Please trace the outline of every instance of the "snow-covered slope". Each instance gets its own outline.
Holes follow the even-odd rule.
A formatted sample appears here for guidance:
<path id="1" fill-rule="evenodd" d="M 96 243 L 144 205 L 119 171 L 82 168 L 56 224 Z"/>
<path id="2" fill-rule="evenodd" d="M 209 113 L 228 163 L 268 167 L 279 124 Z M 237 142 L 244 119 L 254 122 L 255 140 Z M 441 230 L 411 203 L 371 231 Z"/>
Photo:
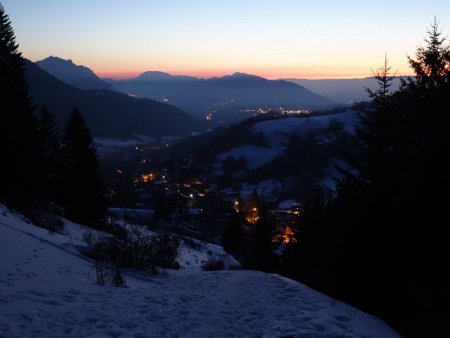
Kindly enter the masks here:
<path id="1" fill-rule="evenodd" d="M 129 271 L 125 275 L 128 288 L 101 287 L 93 283 L 87 278 L 93 262 L 78 253 L 73 245 L 81 243 L 79 236 L 85 228 L 72 224 L 66 225 L 68 233 L 73 232 L 77 235 L 50 234 L 47 230 L 34 227 L 21 217 L 0 206 L 0 337 L 245 337 L 375 337 L 386 338 L 399 336 L 379 320 L 312 290 L 300 284 L 279 276 L 251 271 L 230 271 L 208 272 L 187 269 L 171 272 L 165 276 L 156 277 Z"/>
<path id="2" fill-rule="evenodd" d="M 354 125 L 356 121 L 356 113 L 350 110 L 343 113 L 329 115 L 305 117 L 300 118 L 296 117 L 270 120 L 260 122 L 255 124 L 250 131 L 254 134 L 259 133 L 263 133 L 268 141 L 268 147 L 244 144 L 218 156 L 219 161 L 223 161 L 229 157 L 239 158 L 244 157 L 247 163 L 247 168 L 252 170 L 270 162 L 276 157 L 282 154 L 285 149 L 289 139 L 289 135 L 296 133 L 303 135 L 311 132 L 323 130 L 329 126 L 331 121 L 335 121 L 340 122 L 345 130 L 351 134 L 354 132 Z"/>

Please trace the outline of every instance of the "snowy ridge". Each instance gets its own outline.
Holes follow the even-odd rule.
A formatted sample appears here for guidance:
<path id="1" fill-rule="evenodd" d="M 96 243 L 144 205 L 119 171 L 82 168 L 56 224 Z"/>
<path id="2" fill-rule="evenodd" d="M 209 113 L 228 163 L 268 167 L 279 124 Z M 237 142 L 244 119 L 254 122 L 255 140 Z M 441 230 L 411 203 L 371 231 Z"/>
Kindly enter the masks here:
<path id="1" fill-rule="evenodd" d="M 303 285 L 279 276 L 252 271 L 230 271 L 208 272 L 193 270 L 172 271 L 166 276 L 155 277 L 135 272 L 125 272 L 128 288 L 99 287 L 87 278 L 92 265 L 91 261 L 79 254 L 74 245 L 86 228 L 73 224 L 66 224 L 67 232 L 75 235 L 50 234 L 47 230 L 35 227 L 23 218 L 0 205 L 0 337 L 125 337 L 141 338 L 148 337 L 315 337 L 374 337 L 387 338 L 399 336 L 379 320 L 362 312 L 314 291 Z"/>

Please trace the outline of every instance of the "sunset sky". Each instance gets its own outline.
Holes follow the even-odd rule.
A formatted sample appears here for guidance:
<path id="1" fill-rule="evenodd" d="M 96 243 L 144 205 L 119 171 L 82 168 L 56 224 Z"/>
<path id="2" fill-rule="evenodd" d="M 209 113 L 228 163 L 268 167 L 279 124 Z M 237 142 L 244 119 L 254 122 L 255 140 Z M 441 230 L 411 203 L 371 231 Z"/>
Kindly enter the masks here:
<path id="1" fill-rule="evenodd" d="M 159 70 L 171 73 L 208 77 L 240 72 L 250 73 L 270 78 L 290 77 L 305 78 L 344 78 L 369 76 L 372 69 L 382 65 L 386 52 L 392 67 L 402 74 L 410 74 L 405 56 L 413 56 L 417 46 L 422 44 L 427 29 L 436 16 L 445 35 L 450 35 L 450 1 L 446 0 L 377 0 L 306 1 L 298 0 L 54 0 L 0 0 L 11 20 L 21 51 L 26 58 L 36 61 L 51 55 L 73 60 L 77 64 L 85 65 L 102 77 L 131 77 L 148 70 Z"/>

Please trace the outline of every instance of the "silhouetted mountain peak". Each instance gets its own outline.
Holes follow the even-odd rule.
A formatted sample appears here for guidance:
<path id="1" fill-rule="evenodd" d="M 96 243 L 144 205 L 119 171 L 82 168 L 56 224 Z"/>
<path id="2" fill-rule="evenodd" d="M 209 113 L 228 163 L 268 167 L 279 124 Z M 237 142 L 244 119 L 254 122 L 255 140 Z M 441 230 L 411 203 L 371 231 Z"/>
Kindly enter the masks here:
<path id="1" fill-rule="evenodd" d="M 37 61 L 36 64 L 41 68 L 45 70 L 50 68 L 54 71 L 75 72 L 89 74 L 96 77 L 95 73 L 87 67 L 82 65 L 77 65 L 70 59 L 66 60 L 55 56 L 50 56 L 40 61 Z"/>
<path id="2" fill-rule="evenodd" d="M 162 81 L 184 81 L 199 80 L 195 77 L 182 75 L 172 75 L 168 73 L 159 71 L 146 71 L 138 76 L 131 81 L 136 82 L 141 82 Z"/>
<path id="3" fill-rule="evenodd" d="M 238 79 L 246 78 L 250 78 L 254 79 L 256 78 L 260 79 L 264 79 L 264 78 L 251 74 L 244 73 L 240 72 L 236 72 L 231 75 L 225 76 L 223 77 L 240 78 Z"/>
<path id="4" fill-rule="evenodd" d="M 66 60 L 55 56 L 51 56 L 36 63 L 39 67 L 69 85 L 82 89 L 105 89 L 114 90 L 112 85 L 102 80 L 88 67 L 81 65 L 77 65 L 70 59 Z"/>

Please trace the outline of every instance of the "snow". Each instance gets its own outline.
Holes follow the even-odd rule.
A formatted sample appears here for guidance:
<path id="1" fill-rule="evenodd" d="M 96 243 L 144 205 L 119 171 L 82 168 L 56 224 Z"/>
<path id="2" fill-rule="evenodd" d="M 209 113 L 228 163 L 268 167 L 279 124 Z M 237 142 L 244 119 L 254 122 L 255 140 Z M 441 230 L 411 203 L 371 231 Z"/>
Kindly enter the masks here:
<path id="1" fill-rule="evenodd" d="M 342 123 L 344 129 L 349 133 L 354 133 L 354 126 L 357 117 L 355 111 L 349 111 L 342 113 L 329 115 L 305 117 L 297 117 L 285 118 L 263 121 L 255 124 L 250 131 L 254 134 L 261 133 L 265 134 L 269 144 L 265 147 L 247 144 L 234 148 L 218 157 L 219 161 L 224 161 L 229 157 L 240 158 L 242 155 L 246 160 L 248 169 L 253 170 L 265 164 L 269 163 L 276 157 L 282 155 L 288 143 L 290 134 L 297 133 L 301 135 L 305 135 L 311 132 L 325 129 L 329 126 L 331 121 L 338 121 Z M 324 143 L 333 141 L 333 138 L 322 136 L 318 141 Z"/>
<path id="2" fill-rule="evenodd" d="M 224 271 L 208 272 L 186 269 L 170 272 L 166 275 L 156 277 L 134 271 L 125 271 L 126 288 L 102 287 L 94 284 L 88 277 L 93 261 L 82 256 L 75 248 L 72 242 L 78 242 L 87 227 L 66 222 L 66 234 L 53 234 L 44 229 L 35 227 L 20 216 L 0 205 L 0 337 L 120 337 L 124 338 L 165 337 L 276 337 L 290 336 L 297 337 L 400 337 L 379 320 L 356 309 L 332 299 L 296 282 L 273 274 L 251 271 Z"/>
<path id="3" fill-rule="evenodd" d="M 283 201 L 278 204 L 278 209 L 290 209 L 294 206 L 298 206 L 298 204 L 295 199 L 288 199 Z"/>
<path id="4" fill-rule="evenodd" d="M 211 260 L 220 260 L 224 262 L 225 267 L 232 268 L 240 266 L 239 262 L 231 256 L 225 252 L 221 246 L 215 245 L 210 243 L 206 243 L 195 239 L 191 239 L 199 248 L 195 250 L 184 242 L 181 243 L 179 250 L 179 254 L 177 260 L 179 263 L 181 269 L 185 269 L 191 271 L 201 271 L 202 265 Z"/>
<path id="5" fill-rule="evenodd" d="M 283 185 L 281 180 L 275 179 L 269 179 L 260 182 L 256 185 L 247 183 L 244 183 L 240 186 L 239 191 L 240 196 L 245 199 L 251 196 L 255 190 L 260 198 L 267 202 L 274 202 L 278 200 L 279 196 L 282 191 Z M 236 190 L 233 188 L 226 188 L 221 190 L 222 193 L 228 195 L 233 194 Z"/>
<path id="6" fill-rule="evenodd" d="M 220 161 L 224 161 L 229 157 L 233 157 L 237 159 L 242 156 L 246 158 L 246 164 L 248 169 L 254 169 L 272 161 L 276 157 L 282 154 L 281 150 L 261 146 L 251 145 L 246 144 L 242 146 L 234 148 L 227 152 L 222 154 L 218 157 Z"/>
<path id="7" fill-rule="evenodd" d="M 328 115 L 297 118 L 287 118 L 265 121 L 255 124 L 252 129 L 253 133 L 263 132 L 269 140 L 278 140 L 278 143 L 282 142 L 286 142 L 286 136 L 296 132 L 302 134 L 321 129 L 326 129 L 333 120 L 341 122 L 348 133 L 353 133 L 353 128 L 356 121 L 356 113 L 353 111 L 348 111 L 343 113 Z"/>

